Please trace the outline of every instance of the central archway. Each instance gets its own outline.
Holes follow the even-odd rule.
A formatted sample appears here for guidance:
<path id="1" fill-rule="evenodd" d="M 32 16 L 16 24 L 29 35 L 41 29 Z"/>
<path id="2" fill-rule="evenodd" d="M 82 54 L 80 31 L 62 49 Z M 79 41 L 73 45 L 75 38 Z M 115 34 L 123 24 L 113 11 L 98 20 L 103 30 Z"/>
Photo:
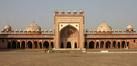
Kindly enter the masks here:
<path id="1" fill-rule="evenodd" d="M 65 27 L 60 31 L 60 48 L 79 48 L 79 34 L 78 30 L 74 27 L 70 25 L 69 25 Z"/>

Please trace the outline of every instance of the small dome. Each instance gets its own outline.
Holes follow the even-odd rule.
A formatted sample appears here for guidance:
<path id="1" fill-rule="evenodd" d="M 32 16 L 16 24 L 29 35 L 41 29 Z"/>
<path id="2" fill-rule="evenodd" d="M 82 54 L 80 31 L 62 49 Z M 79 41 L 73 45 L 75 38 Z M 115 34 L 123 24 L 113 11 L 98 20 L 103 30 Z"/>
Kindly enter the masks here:
<path id="1" fill-rule="evenodd" d="M 133 26 L 131 25 L 127 25 L 127 29 L 133 29 Z"/>
<path id="2" fill-rule="evenodd" d="M 10 25 L 6 25 L 6 27 L 5 25 L 2 31 L 7 31 L 5 32 L 12 31 L 12 27 Z"/>
<path id="3" fill-rule="evenodd" d="M 134 29 L 132 25 L 127 25 L 126 30 L 127 31 L 135 31 L 132 29 Z"/>
<path id="4" fill-rule="evenodd" d="M 97 28 L 97 31 L 100 32 L 105 32 L 112 31 L 111 25 L 110 27 L 106 22 L 102 22 Z"/>
<path id="5" fill-rule="evenodd" d="M 6 25 L 5 27 L 4 25 L 4 29 L 11 29 L 11 26 L 10 25 Z"/>
<path id="6" fill-rule="evenodd" d="M 38 25 L 33 21 L 31 24 L 26 27 L 25 31 L 30 32 L 41 32 L 41 27 Z"/>

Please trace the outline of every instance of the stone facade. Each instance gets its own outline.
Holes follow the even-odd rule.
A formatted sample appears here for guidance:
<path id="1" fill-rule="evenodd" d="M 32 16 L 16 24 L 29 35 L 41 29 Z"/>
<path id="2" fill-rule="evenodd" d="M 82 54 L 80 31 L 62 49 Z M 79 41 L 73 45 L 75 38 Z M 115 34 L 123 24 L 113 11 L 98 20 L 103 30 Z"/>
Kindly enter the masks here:
<path id="1" fill-rule="evenodd" d="M 28 25 L 25 29 L 26 30 L 18 29 L 20 30 L 15 30 L 9 25 L 5 26 L 2 30 L 0 34 L 0 48 L 3 49 L 46 49 L 50 48 L 61 49 L 67 49 L 65 48 L 74 49 L 81 49 L 85 48 L 92 49 L 128 49 L 137 48 L 137 34 L 132 25 L 128 25 L 126 29 L 122 30 L 115 30 L 104 21 L 98 26 L 96 30 L 94 29 L 95 30 L 91 30 L 93 29 L 87 30 L 84 28 L 85 24 L 85 16 L 84 11 L 80 10 L 81 11 L 55 11 L 54 16 L 54 29 L 52 30 L 43 29 L 39 26 L 33 21 L 32 24 Z"/>

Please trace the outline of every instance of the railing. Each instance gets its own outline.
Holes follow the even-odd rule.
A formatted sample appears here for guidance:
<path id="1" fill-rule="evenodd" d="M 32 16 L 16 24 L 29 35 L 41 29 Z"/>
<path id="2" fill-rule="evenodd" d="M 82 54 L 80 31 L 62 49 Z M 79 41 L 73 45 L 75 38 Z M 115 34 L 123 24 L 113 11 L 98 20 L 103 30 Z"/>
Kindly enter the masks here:
<path id="1" fill-rule="evenodd" d="M 17 31 L 16 29 L 16 31 L 2 32 L 1 30 L 0 34 L 54 34 L 54 31 L 52 30 L 42 30 L 41 32 L 37 31 L 23 31 L 21 30 Z M 111 33 L 111 34 L 137 34 L 136 30 L 130 32 L 120 29 L 116 30 L 112 30 Z M 102 33 L 107 34 L 107 32 L 103 32 L 99 31 L 101 32 L 97 31 L 95 30 L 97 29 L 94 29 L 90 30 L 85 30 L 84 34 L 104 34 Z M 107 31 L 109 32 L 111 31 Z M 109 33 L 109 34 L 110 34 L 110 33 Z"/>
<path id="2" fill-rule="evenodd" d="M 131 32 L 123 31 L 112 31 L 111 34 L 137 34 L 137 32 L 135 31 Z M 93 31 L 89 31 L 87 32 L 86 30 L 85 34 L 107 34 L 107 32 L 101 32 Z"/>
<path id="3" fill-rule="evenodd" d="M 102 33 L 106 34 L 110 33 L 109 34 L 111 33 L 112 34 L 137 34 L 136 30 L 134 28 L 134 31 L 127 31 L 124 29 L 112 29 L 112 31 L 107 31 L 109 32 L 105 31 L 107 32 L 103 31 L 105 32 L 98 31 L 94 28 L 95 29 L 91 28 L 92 29 L 88 30 L 86 28 L 85 33 L 86 34 L 104 34 Z"/>
<path id="4" fill-rule="evenodd" d="M 54 32 L 52 31 L 40 31 L 42 32 L 35 31 L 31 32 L 23 31 L 11 31 L 9 32 L 0 32 L 0 34 L 54 34 Z"/>

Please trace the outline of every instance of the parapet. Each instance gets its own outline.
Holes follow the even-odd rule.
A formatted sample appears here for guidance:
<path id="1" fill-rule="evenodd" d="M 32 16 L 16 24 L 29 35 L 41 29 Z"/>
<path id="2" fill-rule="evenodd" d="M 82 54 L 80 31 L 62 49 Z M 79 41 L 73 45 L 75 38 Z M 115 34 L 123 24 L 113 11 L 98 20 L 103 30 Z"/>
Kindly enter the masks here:
<path id="1" fill-rule="evenodd" d="M 84 15 L 84 11 L 82 10 L 77 11 L 77 10 L 70 11 L 70 10 L 65 11 L 57 10 L 55 11 L 55 15 Z"/>

